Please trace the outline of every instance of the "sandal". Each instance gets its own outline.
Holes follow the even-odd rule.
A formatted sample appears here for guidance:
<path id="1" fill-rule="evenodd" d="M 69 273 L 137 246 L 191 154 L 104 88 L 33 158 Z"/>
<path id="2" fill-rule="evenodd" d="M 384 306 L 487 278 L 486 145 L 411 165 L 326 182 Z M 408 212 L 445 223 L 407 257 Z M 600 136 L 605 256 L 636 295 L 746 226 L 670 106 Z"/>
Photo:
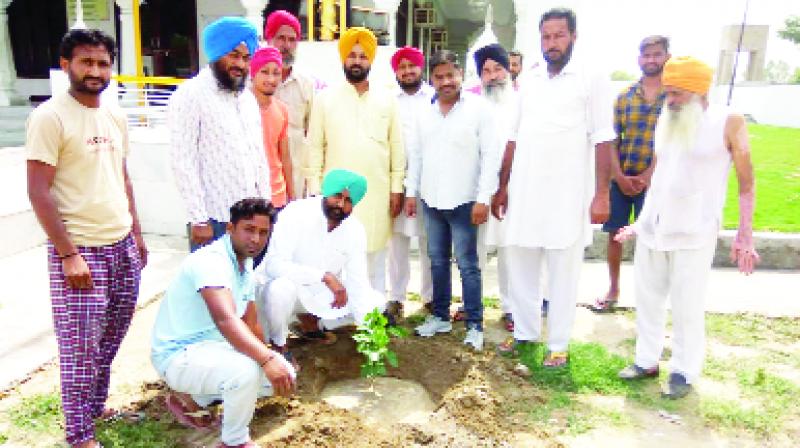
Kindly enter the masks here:
<path id="1" fill-rule="evenodd" d="M 594 304 L 590 308 L 593 312 L 598 313 L 609 313 L 614 311 L 617 305 L 618 298 L 611 300 L 607 296 L 604 298 L 596 297 Z"/>
<path id="2" fill-rule="evenodd" d="M 295 322 L 290 325 L 290 330 L 299 340 L 310 342 L 318 342 L 324 345 L 333 345 L 337 340 L 337 336 L 332 332 L 320 330 L 310 331 L 303 331 L 302 327 L 299 322 Z"/>
<path id="3" fill-rule="evenodd" d="M 122 420 L 131 423 L 138 423 L 145 419 L 145 414 L 142 412 L 121 411 L 113 408 L 105 408 L 100 415 L 95 418 L 105 422 L 113 422 L 118 420 Z"/>
<path id="4" fill-rule="evenodd" d="M 192 429 L 201 430 L 213 429 L 220 424 L 220 420 L 209 411 L 205 409 L 199 409 L 195 411 L 190 411 L 186 403 L 180 399 L 178 395 L 174 393 L 169 393 L 165 399 L 165 405 L 177 422 Z"/>
<path id="5" fill-rule="evenodd" d="M 551 352 L 549 351 L 545 357 L 543 362 L 543 366 L 547 368 L 557 368 L 564 367 L 568 362 L 568 352 Z"/>
<path id="6" fill-rule="evenodd" d="M 513 316 L 509 313 L 504 313 L 502 317 L 502 320 L 504 324 L 506 331 L 511 332 L 513 333 L 514 329 L 514 323 Z"/>
<path id="7" fill-rule="evenodd" d="M 528 341 L 517 340 L 512 337 L 510 337 L 498 344 L 496 349 L 498 354 L 505 356 L 518 357 L 520 354 L 519 349 L 521 345 L 530 342 Z"/>
<path id="8" fill-rule="evenodd" d="M 453 322 L 464 321 L 466 318 L 466 313 L 463 306 L 460 306 L 452 315 L 452 320 Z"/>

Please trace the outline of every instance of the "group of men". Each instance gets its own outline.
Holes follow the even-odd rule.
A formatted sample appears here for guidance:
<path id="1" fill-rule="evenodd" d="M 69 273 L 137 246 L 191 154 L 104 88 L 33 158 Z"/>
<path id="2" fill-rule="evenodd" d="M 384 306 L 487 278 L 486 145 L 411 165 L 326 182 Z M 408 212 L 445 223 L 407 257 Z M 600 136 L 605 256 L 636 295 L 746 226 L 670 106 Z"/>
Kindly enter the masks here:
<path id="1" fill-rule="evenodd" d="M 566 365 L 583 250 L 591 237 L 591 223 L 602 223 L 610 234 L 608 256 L 611 286 L 594 304 L 595 311 L 611 311 L 618 296 L 621 243 L 636 234 L 635 270 L 638 332 L 635 363 L 619 373 L 626 380 L 656 376 L 664 341 L 664 302 L 672 301 L 674 335 L 667 397 L 684 397 L 701 372 L 704 353 L 703 289 L 710 271 L 731 160 L 739 182 L 740 225 L 730 257 L 748 274 L 758 260 L 752 240 L 754 185 L 746 127 L 742 116 L 708 102 L 712 69 L 692 57 L 669 57 L 668 39 L 657 35 L 642 40 L 639 59 L 643 77 L 614 100 L 608 79 L 572 53 L 577 38 L 575 14 L 561 7 L 544 13 L 539 23 L 544 63 L 522 68 L 522 55 L 491 44 L 474 53 L 481 86 L 465 90 L 460 60 L 447 49 L 428 56 L 431 86 L 423 81 L 426 56 L 418 49 L 403 46 L 390 58 L 399 88 L 394 92 L 369 83 L 369 74 L 377 49 L 377 38 L 366 28 L 350 28 L 340 36 L 338 47 L 346 81 L 318 92 L 314 80 L 292 67 L 301 30 L 299 20 L 282 10 L 266 18 L 265 45 L 258 49 L 258 31 L 245 19 L 225 16 L 203 29 L 203 47 L 210 64 L 176 90 L 169 105 L 173 171 L 188 214 L 187 230 L 192 250 L 164 296 L 152 333 L 152 364 L 170 389 L 165 404 L 181 423 L 200 430 L 221 426 L 220 447 L 253 446 L 248 429 L 258 396 L 293 393 L 298 367 L 287 345 L 288 333 L 329 343 L 332 329 L 358 322 L 376 308 L 400 320 L 410 274 L 409 239 L 419 238 L 423 298 L 431 314 L 415 331 L 424 338 L 451 331 L 453 317 L 465 319 L 467 347 L 483 350 L 483 271 L 490 248 L 497 248 L 499 286 L 506 324 L 514 335 L 496 348 L 504 354 L 540 339 L 544 271 L 549 302 L 546 367 Z M 55 95 L 31 114 L 27 131 L 29 197 L 49 240 L 49 265 L 68 444 L 95 448 L 94 419 L 113 417 L 118 412 L 105 408 L 111 363 L 133 315 L 141 270 L 148 258 L 124 161 L 129 151 L 125 117 L 119 110 L 100 103 L 100 94 L 110 81 L 115 42 L 98 30 L 71 30 L 62 41 L 60 65 L 70 78 L 70 91 Z M 461 274 L 464 310 L 450 315 L 452 256 Z M 221 400 L 226 408 L 221 422 L 206 407 Z M 387 304 L 385 275 L 388 259 L 390 286 Z"/>

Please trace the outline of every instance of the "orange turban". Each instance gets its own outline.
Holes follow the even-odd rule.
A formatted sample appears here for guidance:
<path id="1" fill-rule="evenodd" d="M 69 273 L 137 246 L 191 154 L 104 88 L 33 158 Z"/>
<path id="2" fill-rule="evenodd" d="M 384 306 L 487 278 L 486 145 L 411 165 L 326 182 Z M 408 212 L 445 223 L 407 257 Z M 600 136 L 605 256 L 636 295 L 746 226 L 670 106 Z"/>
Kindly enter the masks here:
<path id="1" fill-rule="evenodd" d="M 662 81 L 664 85 L 678 88 L 702 95 L 708 94 L 712 81 L 713 75 L 713 71 L 710 66 L 695 58 L 688 56 L 682 56 L 680 57 L 672 57 L 665 64 L 662 75 Z"/>
<path id="2" fill-rule="evenodd" d="M 369 29 L 361 27 L 348 28 L 341 36 L 339 40 L 338 47 L 342 62 L 344 62 L 354 45 L 360 44 L 369 59 L 370 63 L 374 60 L 377 47 L 377 40 L 374 34 Z"/>

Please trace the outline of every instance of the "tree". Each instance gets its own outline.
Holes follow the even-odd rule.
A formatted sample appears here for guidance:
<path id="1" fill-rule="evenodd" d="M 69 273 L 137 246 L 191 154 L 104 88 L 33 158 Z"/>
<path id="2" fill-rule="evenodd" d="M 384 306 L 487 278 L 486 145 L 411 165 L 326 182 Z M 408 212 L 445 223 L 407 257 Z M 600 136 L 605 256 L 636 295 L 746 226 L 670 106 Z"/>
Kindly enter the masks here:
<path id="1" fill-rule="evenodd" d="M 790 79 L 790 66 L 784 61 L 778 61 L 770 60 L 765 67 L 765 77 L 767 81 L 773 84 L 786 84 Z"/>
<path id="2" fill-rule="evenodd" d="M 637 79 L 634 75 L 627 72 L 623 70 L 616 70 L 611 73 L 611 80 L 614 81 L 631 81 Z"/>
<path id="3" fill-rule="evenodd" d="M 800 84 L 800 68 L 796 68 L 794 72 L 794 73 L 789 81 L 792 84 Z"/>
<path id="4" fill-rule="evenodd" d="M 785 21 L 785 27 L 777 32 L 779 36 L 796 44 L 800 46 L 800 16 L 789 16 Z"/>

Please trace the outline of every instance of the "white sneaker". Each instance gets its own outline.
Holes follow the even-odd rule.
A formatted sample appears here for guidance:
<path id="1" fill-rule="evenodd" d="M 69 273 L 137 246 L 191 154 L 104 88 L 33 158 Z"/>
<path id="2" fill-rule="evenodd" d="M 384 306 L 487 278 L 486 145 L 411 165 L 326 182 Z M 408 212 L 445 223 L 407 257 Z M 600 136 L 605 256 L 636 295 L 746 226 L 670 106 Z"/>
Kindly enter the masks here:
<path id="1" fill-rule="evenodd" d="M 425 337 L 431 337 L 438 333 L 447 333 L 452 330 L 452 326 L 451 322 L 443 320 L 435 316 L 431 315 L 427 317 L 424 323 L 415 328 L 415 333 L 420 336 Z"/>
<path id="2" fill-rule="evenodd" d="M 467 330 L 466 336 L 464 340 L 464 344 L 472 347 L 476 351 L 482 351 L 483 347 L 483 340 L 484 342 L 483 332 L 475 328 L 471 328 Z"/>

